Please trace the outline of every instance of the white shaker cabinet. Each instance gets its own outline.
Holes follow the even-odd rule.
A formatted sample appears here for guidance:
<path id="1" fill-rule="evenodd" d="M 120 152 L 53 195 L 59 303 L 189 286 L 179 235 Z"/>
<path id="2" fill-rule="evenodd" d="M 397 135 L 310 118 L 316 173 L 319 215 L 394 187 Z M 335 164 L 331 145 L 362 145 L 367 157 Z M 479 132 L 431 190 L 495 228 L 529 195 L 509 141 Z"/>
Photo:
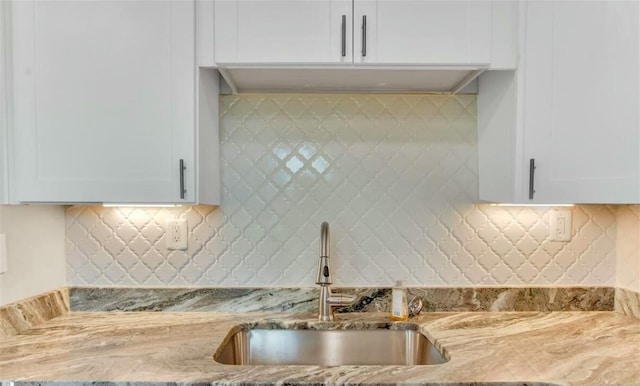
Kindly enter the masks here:
<path id="1" fill-rule="evenodd" d="M 510 3 L 487 0 L 425 1 L 385 0 L 214 0 L 215 38 L 214 54 L 205 58 L 218 67 L 233 93 L 288 92 L 417 92 L 455 93 L 462 89 L 487 68 L 514 68 L 516 60 L 511 37 Z M 491 23 L 497 15 L 501 23 Z"/>
<path id="2" fill-rule="evenodd" d="M 265 0 L 215 0 L 215 55 L 217 64 L 221 66 L 243 64 L 289 64 L 322 65 L 361 63 L 411 65 L 458 65 L 462 64 L 487 65 L 491 62 L 491 27 L 492 1 L 471 1 L 329 0 L 287 1 Z"/>
<path id="3" fill-rule="evenodd" d="M 216 203 L 215 193 L 205 197 L 198 197 L 201 182 L 210 186 L 217 182 L 199 181 L 198 160 L 199 130 L 196 104 L 197 82 L 216 82 L 197 76 L 195 60 L 195 1 L 16 1 L 11 3 L 12 28 L 11 32 L 12 48 L 11 58 L 13 91 L 12 95 L 13 115 L 11 127 L 11 196 L 13 202 L 116 203 Z M 216 139 L 211 151 L 217 154 Z M 218 179 L 218 175 L 209 175 L 210 180 Z M 217 130 L 217 126 L 205 129 Z"/>
<path id="4" fill-rule="evenodd" d="M 268 0 L 215 0 L 215 57 L 218 64 L 336 64 L 352 62 L 352 0 L 290 0 L 284 1 Z"/>
<path id="5" fill-rule="evenodd" d="M 354 0 L 354 64 L 368 64 L 455 65 L 489 65 L 491 61 L 492 21 L 492 1 L 472 1 L 374 0 Z"/>
<path id="6" fill-rule="evenodd" d="M 586 1 L 522 2 L 521 19 L 521 62 L 518 71 L 489 72 L 480 76 L 478 101 L 480 200 L 515 203 L 640 203 L 640 95 L 639 11 L 637 1 Z"/>

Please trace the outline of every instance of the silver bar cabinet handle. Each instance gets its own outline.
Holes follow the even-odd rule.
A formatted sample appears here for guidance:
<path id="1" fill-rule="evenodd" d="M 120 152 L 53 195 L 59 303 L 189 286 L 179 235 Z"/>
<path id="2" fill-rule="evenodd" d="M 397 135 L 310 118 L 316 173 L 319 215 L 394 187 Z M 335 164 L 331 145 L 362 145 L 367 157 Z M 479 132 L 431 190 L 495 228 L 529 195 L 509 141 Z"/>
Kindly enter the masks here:
<path id="1" fill-rule="evenodd" d="M 342 15 L 341 32 L 341 53 L 342 57 L 346 57 L 346 15 Z"/>
<path id="2" fill-rule="evenodd" d="M 180 199 L 184 199 L 185 197 L 186 192 L 185 187 L 185 173 L 186 167 L 183 159 L 180 159 L 179 162 L 180 182 Z"/>
<path id="3" fill-rule="evenodd" d="M 367 36 L 366 38 L 367 30 L 367 16 L 363 14 L 362 21 L 362 57 L 366 57 L 367 53 Z"/>
<path id="4" fill-rule="evenodd" d="M 536 167 L 535 164 L 535 159 L 531 158 L 530 160 L 529 171 L 529 198 L 531 201 L 534 197 L 535 190 L 534 187 L 534 175 Z"/>

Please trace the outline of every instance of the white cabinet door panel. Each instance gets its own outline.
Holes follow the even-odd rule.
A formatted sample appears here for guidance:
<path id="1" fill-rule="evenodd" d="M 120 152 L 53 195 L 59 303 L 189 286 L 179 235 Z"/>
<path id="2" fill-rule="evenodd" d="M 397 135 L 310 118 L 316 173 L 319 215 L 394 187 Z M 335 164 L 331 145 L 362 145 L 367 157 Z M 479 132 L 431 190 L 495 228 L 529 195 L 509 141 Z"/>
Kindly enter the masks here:
<path id="1" fill-rule="evenodd" d="M 478 103 L 480 200 L 524 204 L 605 203 L 640 203 L 640 7 L 637 1 L 559 1 L 534 1 L 523 3 L 520 20 L 527 21 L 520 29 L 521 60 L 518 70 L 488 72 L 480 76 Z M 534 197 L 529 199 L 531 158 L 536 166 L 533 176 Z"/>
<path id="2" fill-rule="evenodd" d="M 636 201 L 640 190 L 638 179 L 640 164 L 638 157 L 640 146 L 638 110 L 639 100 L 638 2 L 609 2 L 599 1 L 569 2 L 557 1 L 528 4 L 526 87 L 526 99 L 525 139 L 527 158 L 536 158 L 538 164 L 535 173 L 536 192 L 535 202 L 589 202 L 624 203 Z"/>
<path id="3" fill-rule="evenodd" d="M 354 62 L 376 64 L 413 64 L 436 65 L 459 64 L 489 64 L 491 60 L 491 33 L 492 1 L 476 1 L 364 0 L 354 0 Z M 363 17 L 366 17 L 366 38 L 363 34 Z M 363 53 L 362 46 L 366 44 L 366 57 Z"/>
<path id="4" fill-rule="evenodd" d="M 7 60 L 0 60 L 0 204 L 5 204 L 9 203 L 8 185 L 8 163 L 7 165 L 9 147 L 7 143 L 8 135 L 8 124 L 9 120 L 8 113 L 8 81 Z M 7 6 L 7 2 L 0 2 L 0 58 L 7 58 L 8 50 L 6 49 L 7 31 L 5 19 Z"/>
<path id="5" fill-rule="evenodd" d="M 218 64 L 264 63 L 269 64 L 285 63 L 290 64 L 335 64 L 352 62 L 352 0 L 295 0 L 281 1 L 247 0 L 215 0 L 215 55 Z M 345 46 L 344 56 L 342 50 L 343 41 Z M 345 24 L 343 37 L 343 15 Z"/>
<path id="6" fill-rule="evenodd" d="M 66 1 L 44 2 L 15 2 L 13 6 L 13 43 L 14 93 L 15 197 L 18 201 L 79 202 L 179 202 L 179 159 L 184 159 L 188 167 L 194 163 L 195 75 L 195 17 L 193 1 L 104 1 L 100 2 Z M 193 167 L 187 170 L 187 181 L 193 185 Z"/>

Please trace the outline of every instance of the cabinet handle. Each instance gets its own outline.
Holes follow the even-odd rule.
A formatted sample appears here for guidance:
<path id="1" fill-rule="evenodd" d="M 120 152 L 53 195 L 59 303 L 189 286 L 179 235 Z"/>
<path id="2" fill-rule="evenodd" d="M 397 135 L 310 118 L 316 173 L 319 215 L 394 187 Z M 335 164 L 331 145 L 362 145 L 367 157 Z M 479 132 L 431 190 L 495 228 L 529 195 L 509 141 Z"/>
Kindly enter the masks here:
<path id="1" fill-rule="evenodd" d="M 185 199 L 186 190 L 185 187 L 185 173 L 186 167 L 183 159 L 179 160 L 180 181 L 180 199 Z"/>
<path id="2" fill-rule="evenodd" d="M 367 16 L 363 14 L 362 21 L 362 57 L 366 57 L 367 53 L 367 36 L 366 38 L 367 30 Z"/>
<path id="3" fill-rule="evenodd" d="M 346 15 L 342 15 L 341 34 L 341 53 L 342 57 L 346 57 Z"/>
<path id="4" fill-rule="evenodd" d="M 534 197 L 535 190 L 534 187 L 534 173 L 536 168 L 535 163 L 535 159 L 531 158 L 529 168 L 530 166 L 529 175 L 529 198 L 531 201 Z"/>

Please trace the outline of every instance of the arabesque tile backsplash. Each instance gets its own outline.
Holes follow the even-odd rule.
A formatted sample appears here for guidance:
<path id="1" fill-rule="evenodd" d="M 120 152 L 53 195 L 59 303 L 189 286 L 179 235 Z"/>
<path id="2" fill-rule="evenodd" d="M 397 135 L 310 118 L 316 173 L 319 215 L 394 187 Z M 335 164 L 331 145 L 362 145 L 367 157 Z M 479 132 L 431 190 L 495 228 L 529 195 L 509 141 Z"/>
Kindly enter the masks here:
<path id="1" fill-rule="evenodd" d="M 220 97 L 223 199 L 220 207 L 138 208 L 69 207 L 66 212 L 67 278 L 69 285 L 268 286 L 313 287 L 317 265 L 320 222 L 330 221 L 334 284 L 341 286 L 387 286 L 400 279 L 413 286 L 500 286 L 557 285 L 614 286 L 616 282 L 617 207 L 601 205 L 573 207 L 574 238 L 568 243 L 548 241 L 548 208 L 506 208 L 477 203 L 477 163 L 476 98 L 472 95 L 444 96 L 372 95 L 247 95 Z M 188 251 L 168 251 L 165 247 L 165 221 L 178 217 L 188 219 L 189 245 Z M 638 216 L 638 210 L 631 206 L 629 212 Z"/>

